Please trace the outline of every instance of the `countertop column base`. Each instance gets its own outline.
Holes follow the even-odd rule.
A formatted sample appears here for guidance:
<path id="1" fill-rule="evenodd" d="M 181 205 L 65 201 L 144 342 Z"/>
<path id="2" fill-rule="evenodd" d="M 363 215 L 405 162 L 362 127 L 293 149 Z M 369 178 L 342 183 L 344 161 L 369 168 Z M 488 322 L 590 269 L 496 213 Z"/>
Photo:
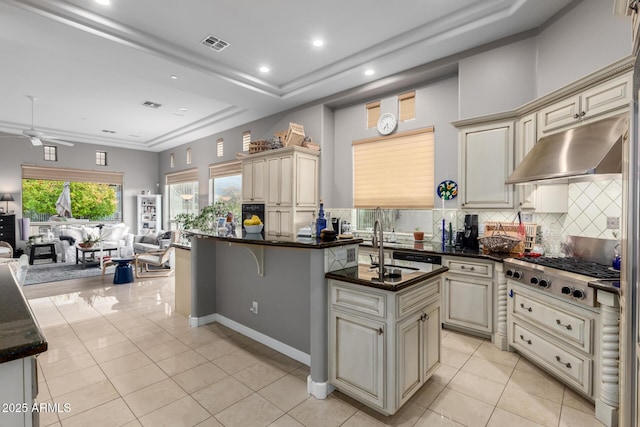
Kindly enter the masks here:
<path id="1" fill-rule="evenodd" d="M 307 378 L 307 389 L 308 393 L 318 399 L 323 400 L 327 398 L 336 388 L 328 382 L 324 382 L 320 383 L 318 382 L 314 382 L 311 378 L 311 374 Z"/>

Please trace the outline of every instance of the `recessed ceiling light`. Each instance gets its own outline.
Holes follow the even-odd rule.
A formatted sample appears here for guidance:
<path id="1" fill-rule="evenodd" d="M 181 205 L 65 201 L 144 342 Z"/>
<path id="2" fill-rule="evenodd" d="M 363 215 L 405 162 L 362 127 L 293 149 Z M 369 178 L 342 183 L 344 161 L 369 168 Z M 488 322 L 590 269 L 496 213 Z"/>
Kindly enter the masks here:
<path id="1" fill-rule="evenodd" d="M 186 112 L 187 110 L 187 108 L 179 108 L 178 110 L 182 112 Z"/>
<path id="2" fill-rule="evenodd" d="M 259 69 L 260 72 L 264 73 L 268 73 L 270 70 L 270 68 L 266 66 L 261 66 Z"/>
<path id="3" fill-rule="evenodd" d="M 170 78 L 174 80 L 177 80 L 178 78 L 179 77 L 175 75 L 171 75 Z"/>
<path id="4" fill-rule="evenodd" d="M 370 76 L 374 74 L 376 72 L 372 69 L 367 69 L 364 73 L 365 75 Z"/>
<path id="5" fill-rule="evenodd" d="M 111 2 L 110 0 L 95 0 L 95 2 L 101 5 L 108 6 L 112 3 Z"/>
<path id="6" fill-rule="evenodd" d="M 320 39 L 317 39 L 312 42 L 313 46 L 318 47 L 320 47 L 324 45 L 324 41 Z"/>

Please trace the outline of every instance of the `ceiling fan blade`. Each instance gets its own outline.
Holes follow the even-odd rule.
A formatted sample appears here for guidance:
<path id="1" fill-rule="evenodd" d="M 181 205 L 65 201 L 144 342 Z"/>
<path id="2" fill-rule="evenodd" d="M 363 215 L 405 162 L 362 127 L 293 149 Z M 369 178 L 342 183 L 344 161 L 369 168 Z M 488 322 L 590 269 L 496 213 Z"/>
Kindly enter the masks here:
<path id="1" fill-rule="evenodd" d="M 29 136 L 29 138 L 33 146 L 40 146 L 42 145 L 42 141 L 37 137 L 33 136 Z"/>

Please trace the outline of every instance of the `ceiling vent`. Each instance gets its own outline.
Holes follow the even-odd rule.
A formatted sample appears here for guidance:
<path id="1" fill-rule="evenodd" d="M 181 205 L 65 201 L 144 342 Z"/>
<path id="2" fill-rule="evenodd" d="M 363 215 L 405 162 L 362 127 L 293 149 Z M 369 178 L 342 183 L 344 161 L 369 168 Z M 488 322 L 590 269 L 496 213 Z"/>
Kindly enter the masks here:
<path id="1" fill-rule="evenodd" d="M 105 133 L 115 134 L 116 132 L 112 130 L 104 129 L 101 131 Z"/>
<path id="2" fill-rule="evenodd" d="M 209 35 L 200 43 L 208 47 L 217 52 L 220 52 L 229 46 L 229 43 L 219 38 L 212 35 Z"/>
<path id="3" fill-rule="evenodd" d="M 162 104 L 157 103 L 149 101 L 145 101 L 142 105 L 148 107 L 156 109 L 162 106 Z"/>

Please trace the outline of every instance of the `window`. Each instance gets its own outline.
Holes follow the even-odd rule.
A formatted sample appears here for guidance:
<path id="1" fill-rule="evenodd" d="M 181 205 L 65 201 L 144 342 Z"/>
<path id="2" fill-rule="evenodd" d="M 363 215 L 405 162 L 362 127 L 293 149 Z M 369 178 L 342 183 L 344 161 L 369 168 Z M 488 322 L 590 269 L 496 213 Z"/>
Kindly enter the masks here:
<path id="1" fill-rule="evenodd" d="M 377 101 L 366 104 L 366 108 L 367 118 L 366 116 L 367 124 L 367 128 L 374 128 L 377 126 L 377 122 L 380 116 L 380 101 Z"/>
<path id="2" fill-rule="evenodd" d="M 398 100 L 399 120 L 404 121 L 415 119 L 416 116 L 415 111 L 415 91 L 402 94 L 398 96 Z"/>
<path id="3" fill-rule="evenodd" d="M 198 196 L 199 192 L 198 179 L 198 169 L 191 169 L 185 171 L 177 172 L 166 175 L 166 191 L 168 203 L 168 218 L 171 229 L 175 229 L 175 216 L 181 213 L 194 214 L 199 214 L 199 201 Z"/>
<path id="4" fill-rule="evenodd" d="M 393 137 L 372 138 L 353 142 L 354 174 L 354 208 L 374 208 L 378 206 L 385 208 L 431 209 L 434 205 L 434 136 L 433 127 L 394 135 Z"/>
<path id="5" fill-rule="evenodd" d="M 186 162 L 187 164 L 191 164 L 192 162 L 192 152 L 191 148 L 187 148 L 186 151 Z"/>
<path id="6" fill-rule="evenodd" d="M 175 167 L 175 155 L 176 154 L 172 153 L 170 155 L 170 167 L 173 168 Z"/>
<path id="7" fill-rule="evenodd" d="M 64 182 L 70 182 L 71 215 L 77 219 L 88 219 L 94 221 L 122 221 L 122 213 L 123 173 L 101 171 L 22 165 L 22 204 L 23 216 L 34 222 L 46 222 L 52 216 L 57 214 L 55 206 L 58 198 L 62 193 Z"/>
<path id="8" fill-rule="evenodd" d="M 44 153 L 44 160 L 47 161 L 57 161 L 57 147 L 44 145 L 43 147 Z"/>
<path id="9" fill-rule="evenodd" d="M 245 131 L 242 135 L 242 151 L 245 152 L 249 151 L 249 148 L 251 140 L 251 132 L 249 131 Z"/>
<path id="10" fill-rule="evenodd" d="M 103 166 L 107 166 L 107 153 L 103 151 L 96 151 L 96 165 Z"/>
<path id="11" fill-rule="evenodd" d="M 209 166 L 210 174 L 210 203 L 223 202 L 228 205 L 229 210 L 233 213 L 235 218 L 240 218 L 241 214 L 241 206 L 242 198 L 241 194 L 242 182 L 242 167 L 238 160 L 214 164 Z"/>
<path id="12" fill-rule="evenodd" d="M 217 157 L 223 157 L 224 153 L 224 142 L 222 138 L 219 138 L 216 143 L 216 147 Z"/>

